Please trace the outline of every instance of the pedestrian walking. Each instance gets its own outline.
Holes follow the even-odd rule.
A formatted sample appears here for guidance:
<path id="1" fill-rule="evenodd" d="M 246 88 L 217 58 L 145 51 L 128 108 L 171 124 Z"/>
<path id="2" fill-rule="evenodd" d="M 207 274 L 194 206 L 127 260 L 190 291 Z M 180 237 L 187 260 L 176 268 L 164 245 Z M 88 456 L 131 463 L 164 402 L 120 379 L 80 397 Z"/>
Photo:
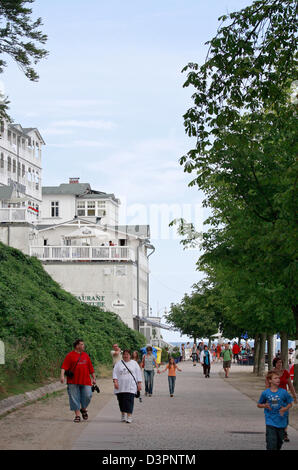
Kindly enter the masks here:
<path id="1" fill-rule="evenodd" d="M 169 361 L 164 370 L 157 370 L 158 374 L 160 374 L 167 371 L 168 369 L 168 380 L 170 397 L 174 396 L 175 385 L 176 381 L 176 371 L 182 372 L 182 371 L 175 362 L 175 358 L 171 357 L 170 356 Z"/>
<path id="2" fill-rule="evenodd" d="M 238 363 L 239 361 L 239 356 L 238 356 L 240 352 L 240 348 L 238 344 L 235 342 L 234 342 L 232 350 L 233 354 L 233 361 L 234 363 Z"/>
<path id="3" fill-rule="evenodd" d="M 183 343 L 181 346 L 182 360 L 183 361 L 185 361 L 185 346 Z"/>
<path id="4" fill-rule="evenodd" d="M 137 362 L 140 367 L 141 364 L 141 359 L 139 357 L 139 353 L 137 351 L 133 351 L 131 356 L 131 360 L 133 360 Z"/>
<path id="5" fill-rule="evenodd" d="M 196 343 L 194 343 L 191 351 L 191 354 L 193 362 L 193 366 L 197 366 L 196 365 L 198 361 L 198 352 Z"/>
<path id="6" fill-rule="evenodd" d="M 271 371 L 266 375 L 266 380 L 269 384 L 269 388 L 263 391 L 257 404 L 258 408 L 264 408 L 265 421 L 266 427 L 266 450 L 280 450 L 282 446 L 284 437 L 284 431 L 287 425 L 288 419 L 288 410 L 291 408 L 293 399 L 286 390 L 279 388 L 280 380 L 278 373 Z"/>
<path id="7" fill-rule="evenodd" d="M 137 393 L 141 391 L 142 380 L 141 369 L 135 360 L 131 360 L 131 352 L 127 349 L 123 351 L 123 359 L 117 362 L 113 370 L 114 393 L 117 397 L 118 402 L 121 414 L 121 422 L 132 423 L 132 417 L 134 406 L 134 399 Z"/>
<path id="8" fill-rule="evenodd" d="M 111 350 L 111 354 L 113 362 L 113 368 L 117 362 L 121 360 L 122 360 L 122 352 L 120 348 L 116 342 L 113 346 L 113 349 Z"/>
<path id="9" fill-rule="evenodd" d="M 216 354 L 217 362 L 221 360 L 221 355 L 222 349 L 221 344 L 217 344 L 216 349 Z"/>
<path id="10" fill-rule="evenodd" d="M 233 354 L 230 348 L 228 343 L 225 343 L 224 348 L 224 349 L 221 353 L 222 358 L 223 356 L 223 367 L 225 374 L 225 378 L 228 378 L 230 369 L 231 367 L 231 363 Z"/>
<path id="11" fill-rule="evenodd" d="M 141 366 L 144 370 L 145 390 L 145 396 L 147 396 L 151 397 L 153 393 L 154 377 L 154 367 L 158 368 L 159 367 L 155 358 L 153 355 L 153 351 L 151 346 L 146 347 L 146 355 L 145 353 L 142 359 Z"/>
<path id="12" fill-rule="evenodd" d="M 208 347 L 206 344 L 200 355 L 200 363 L 202 364 L 205 377 L 208 378 L 210 377 L 210 371 L 212 360 L 212 355 L 210 351 L 209 352 Z"/>
<path id="13" fill-rule="evenodd" d="M 287 391 L 289 390 L 293 398 L 295 405 L 297 402 L 297 396 L 290 377 L 290 373 L 285 368 L 284 370 L 281 358 L 277 357 L 273 359 L 273 368 L 272 370 L 278 375 L 280 379 L 279 388 L 283 389 Z M 287 431 L 288 423 L 287 421 L 287 426 L 285 427 L 284 434 L 284 440 L 285 442 L 289 442 L 289 437 Z M 265 383 L 267 388 L 268 386 L 269 388 L 269 381 L 266 379 Z"/>
<path id="14" fill-rule="evenodd" d="M 92 397 L 92 385 L 96 385 L 96 380 L 92 363 L 90 358 L 85 351 L 85 345 L 82 339 L 77 339 L 73 344 L 73 351 L 67 354 L 63 362 L 61 369 L 60 381 L 64 384 L 65 376 L 67 377 L 67 388 L 69 399 L 70 410 L 75 412 L 74 422 L 77 423 L 81 421 L 80 412 L 84 420 L 88 420 L 88 413 L 87 409 Z M 90 374 L 92 377 L 92 382 L 91 384 Z"/>

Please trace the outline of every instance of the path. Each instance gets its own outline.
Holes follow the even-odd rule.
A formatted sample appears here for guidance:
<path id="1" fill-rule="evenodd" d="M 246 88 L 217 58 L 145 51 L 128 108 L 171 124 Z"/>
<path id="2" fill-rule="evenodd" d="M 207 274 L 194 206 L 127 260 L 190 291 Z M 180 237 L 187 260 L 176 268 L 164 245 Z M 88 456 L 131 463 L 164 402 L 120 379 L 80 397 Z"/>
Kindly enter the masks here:
<path id="1" fill-rule="evenodd" d="M 199 450 L 265 450 L 265 434 L 264 411 L 257 408 L 256 403 L 231 386 L 219 376 L 218 372 L 223 369 L 221 364 L 216 364 L 212 366 L 210 379 L 206 379 L 203 375 L 201 366 L 193 367 L 191 362 L 184 362 L 181 366 L 184 372 L 178 373 L 174 398 L 170 398 L 168 392 L 167 374 L 155 375 L 154 397 L 143 397 L 142 404 L 135 400 L 134 420 L 132 424 L 121 423 L 118 405 L 116 398 L 111 399 L 93 419 L 83 428 L 82 432 L 74 443 L 73 449 L 82 450 Z M 298 432 L 291 427 L 288 431 L 292 440 L 282 448 L 290 450 L 298 448 Z"/>

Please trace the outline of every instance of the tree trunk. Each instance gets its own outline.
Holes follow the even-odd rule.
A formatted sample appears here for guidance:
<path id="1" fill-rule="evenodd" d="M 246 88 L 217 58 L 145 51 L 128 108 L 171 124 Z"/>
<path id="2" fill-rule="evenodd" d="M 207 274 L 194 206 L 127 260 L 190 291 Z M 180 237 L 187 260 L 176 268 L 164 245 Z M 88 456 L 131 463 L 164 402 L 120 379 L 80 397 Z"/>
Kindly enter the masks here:
<path id="1" fill-rule="evenodd" d="M 259 351 L 260 339 L 259 334 L 256 334 L 254 340 L 254 363 L 253 372 L 254 374 L 258 374 L 259 355 Z"/>
<path id="2" fill-rule="evenodd" d="M 259 354 L 258 363 L 258 370 L 257 375 L 259 376 L 263 376 L 265 373 L 265 351 L 266 335 L 267 337 L 266 333 L 262 333 L 260 336 Z"/>
<path id="3" fill-rule="evenodd" d="M 281 343 L 281 356 L 283 367 L 283 368 L 287 370 L 288 368 L 288 334 L 284 331 L 280 333 Z"/>
<path id="4" fill-rule="evenodd" d="M 268 360 L 268 371 L 272 370 L 273 366 L 272 362 L 275 355 L 273 350 L 274 344 L 274 339 L 273 335 L 268 335 L 267 338 L 267 342 Z"/>

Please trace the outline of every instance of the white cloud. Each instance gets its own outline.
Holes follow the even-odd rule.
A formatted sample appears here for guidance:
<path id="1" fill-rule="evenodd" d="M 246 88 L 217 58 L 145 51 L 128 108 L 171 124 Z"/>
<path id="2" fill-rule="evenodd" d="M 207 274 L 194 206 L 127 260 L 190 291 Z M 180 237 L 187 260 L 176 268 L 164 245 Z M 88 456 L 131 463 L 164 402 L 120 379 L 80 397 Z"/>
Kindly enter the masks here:
<path id="1" fill-rule="evenodd" d="M 80 140 L 70 142 L 66 143 L 48 144 L 48 146 L 58 148 L 66 148 L 89 147 L 94 148 L 99 147 L 101 148 L 112 147 L 112 145 L 108 143 L 100 141 Z"/>
<path id="2" fill-rule="evenodd" d="M 74 131 L 70 129 L 64 129 L 50 128 L 46 128 L 44 129 L 40 129 L 41 136 L 42 135 L 46 136 L 49 135 L 69 135 L 73 134 Z"/>
<path id="3" fill-rule="evenodd" d="M 97 129 L 110 130 L 116 127 L 114 123 L 110 121 L 98 120 L 61 120 L 62 121 L 57 121 L 53 123 L 54 128 L 55 127 L 60 127 L 58 126 L 65 127 L 82 128 Z"/>

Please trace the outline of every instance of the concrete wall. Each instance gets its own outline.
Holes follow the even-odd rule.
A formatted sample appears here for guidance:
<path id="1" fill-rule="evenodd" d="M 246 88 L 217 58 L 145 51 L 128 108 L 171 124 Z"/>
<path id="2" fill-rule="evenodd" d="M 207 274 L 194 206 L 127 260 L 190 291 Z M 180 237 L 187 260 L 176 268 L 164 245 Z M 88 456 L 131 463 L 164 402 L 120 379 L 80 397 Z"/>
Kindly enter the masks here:
<path id="1" fill-rule="evenodd" d="M 54 280 L 60 284 L 62 288 L 76 296 L 80 300 L 92 304 L 96 304 L 100 307 L 108 311 L 112 311 L 118 314 L 123 321 L 131 328 L 133 328 L 133 300 L 136 295 L 135 285 L 136 273 L 136 266 L 131 263 L 96 263 L 45 263 L 44 267 Z"/>
<path id="2" fill-rule="evenodd" d="M 0 227 L 0 241 L 5 244 L 14 248 L 18 249 L 29 256 L 29 246 L 34 235 L 34 229 L 31 224 L 21 223 L 2 223 Z"/>

